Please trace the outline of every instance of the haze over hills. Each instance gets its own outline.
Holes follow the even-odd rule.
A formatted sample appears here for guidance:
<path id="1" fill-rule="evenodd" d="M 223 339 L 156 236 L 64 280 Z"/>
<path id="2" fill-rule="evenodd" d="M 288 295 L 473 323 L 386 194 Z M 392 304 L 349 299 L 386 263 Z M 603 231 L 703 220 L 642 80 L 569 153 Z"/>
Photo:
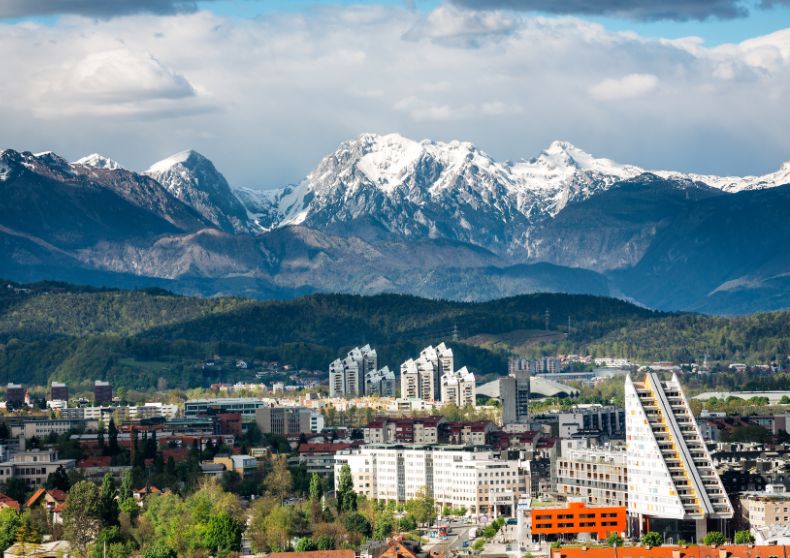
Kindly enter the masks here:
<path id="1" fill-rule="evenodd" d="M 469 142 L 412 141 L 397 135 L 364 134 L 342 144 L 298 184 L 270 192 L 232 188 L 210 160 L 194 151 L 185 151 L 156 163 L 143 173 L 130 172 L 111 159 L 94 153 L 71 164 L 51 153 L 0 151 L 0 257 L 4 258 L 0 276 L 17 280 L 59 279 L 109 286 L 163 286 L 179 292 L 204 295 L 227 294 L 287 298 L 310 292 L 399 293 L 462 300 L 481 300 L 540 291 L 613 295 L 659 309 L 741 313 L 790 307 L 790 256 L 787 252 L 790 227 L 782 217 L 790 208 L 790 164 L 761 177 L 719 177 L 644 169 L 594 157 L 566 142 L 554 142 L 534 158 L 500 163 Z"/>

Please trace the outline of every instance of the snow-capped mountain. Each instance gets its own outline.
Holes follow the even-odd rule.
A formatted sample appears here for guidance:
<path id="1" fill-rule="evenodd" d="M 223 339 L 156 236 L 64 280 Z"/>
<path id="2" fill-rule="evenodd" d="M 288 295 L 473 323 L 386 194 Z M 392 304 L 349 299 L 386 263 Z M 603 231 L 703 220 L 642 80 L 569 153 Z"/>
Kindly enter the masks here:
<path id="1" fill-rule="evenodd" d="M 558 214 L 570 203 L 587 199 L 619 182 L 645 174 L 645 169 L 593 156 L 567 142 L 555 141 L 534 158 L 513 162 L 498 162 L 468 142 L 413 141 L 396 134 L 382 135 L 364 134 L 342 144 L 322 161 L 300 184 L 272 193 L 256 196 L 249 191 L 242 197 L 265 228 L 298 224 L 320 228 L 341 228 L 351 233 L 385 233 L 404 238 L 447 238 L 479 245 L 498 253 L 529 257 L 534 255 L 530 238 L 535 228 Z M 658 171 L 652 173 L 680 184 L 700 182 L 728 193 L 770 187 L 790 182 L 790 163 L 786 163 L 778 172 L 760 177 L 719 177 Z"/>
<path id="2" fill-rule="evenodd" d="M 117 161 L 97 153 L 93 153 L 77 160 L 72 163 L 72 165 L 80 165 L 97 169 L 114 170 L 124 169 Z"/>
<path id="3" fill-rule="evenodd" d="M 194 209 L 210 222 L 219 228 L 228 232 L 248 232 L 252 227 L 245 207 L 234 194 L 223 175 L 218 171 L 210 160 L 193 150 L 185 150 L 156 163 L 143 173 L 156 180 L 174 196 Z"/>

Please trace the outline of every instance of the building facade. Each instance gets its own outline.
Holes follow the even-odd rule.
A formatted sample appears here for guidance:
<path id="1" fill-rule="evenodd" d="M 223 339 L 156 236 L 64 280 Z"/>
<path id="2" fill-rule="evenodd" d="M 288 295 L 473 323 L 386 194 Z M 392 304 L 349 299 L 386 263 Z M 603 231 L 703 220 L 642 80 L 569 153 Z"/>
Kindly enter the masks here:
<path id="1" fill-rule="evenodd" d="M 94 381 L 94 400 L 96 405 L 111 403 L 113 398 L 113 390 L 112 386 L 109 382 L 98 380 Z"/>
<path id="2" fill-rule="evenodd" d="M 75 467 L 75 459 L 58 459 L 57 450 L 51 449 L 49 450 L 37 450 L 21 452 L 14 454 L 10 461 L 0 463 L 0 483 L 4 483 L 13 477 L 21 478 L 29 487 L 44 485 L 49 475 L 61 467 L 68 472 Z"/>
<path id="3" fill-rule="evenodd" d="M 409 359 L 401 365 L 401 399 L 418 399 L 426 401 L 438 401 L 441 397 L 441 377 L 446 373 L 452 373 L 454 369 L 454 358 L 452 350 L 442 342 L 436 347 L 430 346 L 422 350 L 417 359 Z"/>
<path id="4" fill-rule="evenodd" d="M 465 367 L 453 372 L 449 371 L 445 372 L 441 378 L 441 403 L 452 403 L 460 407 L 469 405 L 474 406 L 476 402 L 476 391 L 475 376 Z"/>
<path id="5" fill-rule="evenodd" d="M 694 523 L 696 540 L 701 541 L 707 530 L 707 519 L 728 519 L 733 517 L 733 508 L 713 465 L 712 461 L 676 375 L 669 381 L 662 381 L 657 373 L 647 373 L 642 382 L 635 382 L 627 375 L 625 383 L 628 489 L 628 511 L 639 519 L 638 526 L 640 531 L 647 527 L 647 523 L 665 519 Z"/>
<path id="6" fill-rule="evenodd" d="M 557 493 L 568 498 L 580 498 L 589 505 L 626 507 L 628 490 L 625 447 L 588 447 L 587 440 L 563 440 L 561 447 L 561 454 L 556 461 Z"/>
<path id="7" fill-rule="evenodd" d="M 626 511 L 625 507 L 619 506 L 588 506 L 582 502 L 569 502 L 566 508 L 559 508 L 539 507 L 531 510 L 531 530 L 533 538 L 538 537 L 556 537 L 560 538 L 570 535 L 574 537 L 593 536 L 599 540 L 605 540 L 609 535 L 614 533 L 624 536 L 627 528 Z"/>
<path id="8" fill-rule="evenodd" d="M 357 397 L 365 394 L 365 380 L 368 373 L 377 369 L 377 352 L 368 345 L 361 348 L 357 347 L 348 352 L 346 358 L 338 359 L 329 364 L 329 389 L 331 397 Z"/>
<path id="9" fill-rule="evenodd" d="M 783 485 L 767 485 L 765 491 L 757 492 L 745 492 L 739 496 L 739 500 L 741 516 L 744 522 L 754 529 L 771 528 L 778 526 L 790 526 L 790 495 Z"/>
<path id="10" fill-rule="evenodd" d="M 517 460 L 503 460 L 496 458 L 491 451 L 476 451 L 468 448 L 395 445 L 371 445 L 336 454 L 335 479 L 339 479 L 339 472 L 343 465 L 348 464 L 351 470 L 355 491 L 371 499 L 401 502 L 413 499 L 423 492 L 434 499 L 437 508 L 448 506 L 465 509 L 473 515 L 484 514 L 512 514 L 519 497 L 528 495 L 529 485 L 528 475 Z"/>
<path id="11" fill-rule="evenodd" d="M 262 433 L 272 433 L 287 436 L 305 434 L 318 431 L 319 422 L 313 418 L 317 413 L 310 409 L 302 407 L 287 407 L 265 406 L 257 409 L 255 413 L 255 421 Z M 321 431 L 324 425 L 320 420 Z"/>

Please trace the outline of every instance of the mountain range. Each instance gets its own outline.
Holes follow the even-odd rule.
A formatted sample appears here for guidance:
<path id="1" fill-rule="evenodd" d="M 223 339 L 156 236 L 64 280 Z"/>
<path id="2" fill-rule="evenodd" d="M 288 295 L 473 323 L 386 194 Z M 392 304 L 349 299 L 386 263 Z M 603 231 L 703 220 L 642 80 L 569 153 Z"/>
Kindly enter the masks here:
<path id="1" fill-rule="evenodd" d="M 0 277 L 21 281 L 48 279 L 121 287 L 159 286 L 187 294 L 288 298 L 309 292 L 401 293 L 458 300 L 480 300 L 540 291 L 611 295 L 658 309 L 729 313 L 746 313 L 790 307 L 790 227 L 785 216 L 790 208 L 790 162 L 773 173 L 754 177 L 723 177 L 644 169 L 592 156 L 569 143 L 557 141 L 533 158 L 500 163 L 468 142 L 412 141 L 396 134 L 365 134 L 339 145 L 301 182 L 272 192 L 232 187 L 209 159 L 190 149 L 167 158 L 138 173 L 130 170 L 97 153 L 71 163 L 51 152 L 36 154 L 5 149 L 0 154 Z"/>

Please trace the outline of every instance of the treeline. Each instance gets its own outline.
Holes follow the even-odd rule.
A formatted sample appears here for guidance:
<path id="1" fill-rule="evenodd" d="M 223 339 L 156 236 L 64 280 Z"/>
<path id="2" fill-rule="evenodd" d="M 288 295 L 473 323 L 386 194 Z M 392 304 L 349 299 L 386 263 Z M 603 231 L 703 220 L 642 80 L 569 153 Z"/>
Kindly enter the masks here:
<path id="1" fill-rule="evenodd" d="M 172 387 L 200 386 L 219 379 L 200 367 L 201 361 L 214 355 L 282 362 L 309 369 L 322 369 L 353 346 L 369 343 L 377 349 L 380 363 L 396 367 L 428 344 L 451 340 L 456 332 L 461 340 L 452 344 L 458 367 L 465 365 L 480 375 L 506 372 L 507 346 L 493 350 L 465 344 L 463 339 L 479 334 L 504 334 L 518 330 L 544 330 L 547 312 L 551 331 L 566 332 L 570 318 L 571 330 L 563 340 L 530 345 L 527 356 L 563 353 L 584 353 L 644 360 L 700 361 L 706 353 L 710 361 L 770 362 L 786 359 L 790 352 L 790 313 L 782 312 L 730 318 L 655 312 L 620 300 L 585 295 L 533 294 L 481 303 L 467 303 L 425 299 L 402 295 L 313 295 L 290 301 L 260 301 L 236 298 L 203 299 L 173 295 L 160 290 L 127 291 L 85 288 L 49 283 L 23 286 L 5 283 L 0 292 L 0 382 L 19 381 L 43 385 L 52 379 L 70 382 L 103 377 L 121 386 L 144 389 L 152 387 L 162 375 Z M 156 368 L 135 363 L 156 362 Z"/>

